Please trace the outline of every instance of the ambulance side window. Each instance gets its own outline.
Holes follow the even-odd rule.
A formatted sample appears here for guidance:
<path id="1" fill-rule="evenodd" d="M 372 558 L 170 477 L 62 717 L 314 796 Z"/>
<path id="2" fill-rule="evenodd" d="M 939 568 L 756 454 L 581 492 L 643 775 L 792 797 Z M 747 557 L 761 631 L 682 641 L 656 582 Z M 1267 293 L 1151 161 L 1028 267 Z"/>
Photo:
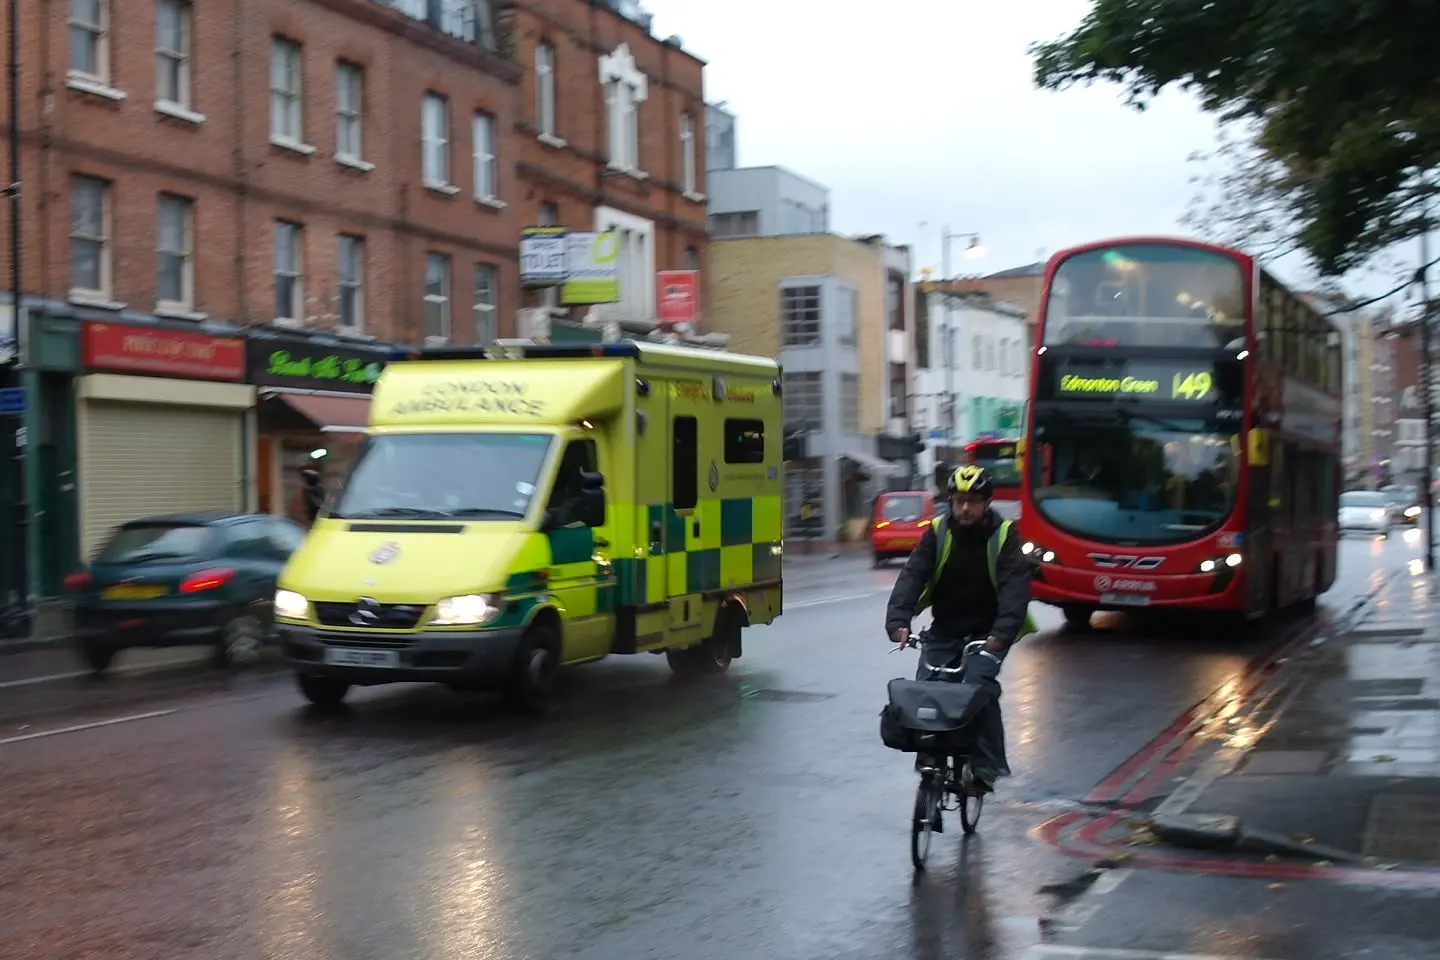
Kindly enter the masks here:
<path id="1" fill-rule="evenodd" d="M 562 458 L 547 506 L 552 509 L 565 507 L 577 498 L 581 492 L 581 474 L 585 472 L 596 472 L 598 468 L 595 441 L 588 439 L 570 441 Z"/>
<path id="2" fill-rule="evenodd" d="M 679 416 L 673 420 L 672 461 L 672 500 L 674 510 L 694 509 L 698 501 L 698 420 L 692 416 Z"/>

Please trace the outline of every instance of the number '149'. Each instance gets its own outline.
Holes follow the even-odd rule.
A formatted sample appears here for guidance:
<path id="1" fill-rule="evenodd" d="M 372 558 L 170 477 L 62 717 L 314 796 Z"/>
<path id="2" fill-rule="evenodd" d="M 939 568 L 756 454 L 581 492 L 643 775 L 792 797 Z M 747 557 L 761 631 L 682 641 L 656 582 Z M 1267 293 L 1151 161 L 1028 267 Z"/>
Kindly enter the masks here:
<path id="1" fill-rule="evenodd" d="M 1208 373 L 1192 373 L 1188 374 L 1176 373 L 1172 379 L 1172 397 L 1193 400 L 1202 399 L 1210 393 L 1213 384 L 1212 375 Z"/>

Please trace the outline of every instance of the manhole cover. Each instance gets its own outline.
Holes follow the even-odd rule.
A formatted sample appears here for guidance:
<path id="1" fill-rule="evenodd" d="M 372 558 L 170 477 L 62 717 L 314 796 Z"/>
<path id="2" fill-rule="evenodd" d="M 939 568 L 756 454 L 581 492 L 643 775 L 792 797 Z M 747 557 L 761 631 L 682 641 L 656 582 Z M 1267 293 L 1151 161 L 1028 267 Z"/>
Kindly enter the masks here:
<path id="1" fill-rule="evenodd" d="M 1440 803 L 1435 795 L 1415 795 L 1394 794 L 1377 796 L 1372 803 L 1364 841 L 1364 855 L 1383 861 L 1400 861 L 1440 863 Z"/>
<path id="2" fill-rule="evenodd" d="M 1319 773 L 1327 758 L 1326 751 L 1268 750 L 1254 752 L 1246 762 L 1241 773 L 1253 775 L 1306 775 Z"/>
<path id="3" fill-rule="evenodd" d="M 782 702 L 816 702 L 832 698 L 835 694 L 827 693 L 820 693 L 794 690 L 772 689 L 759 689 L 746 692 L 745 698 L 749 699 Z"/>

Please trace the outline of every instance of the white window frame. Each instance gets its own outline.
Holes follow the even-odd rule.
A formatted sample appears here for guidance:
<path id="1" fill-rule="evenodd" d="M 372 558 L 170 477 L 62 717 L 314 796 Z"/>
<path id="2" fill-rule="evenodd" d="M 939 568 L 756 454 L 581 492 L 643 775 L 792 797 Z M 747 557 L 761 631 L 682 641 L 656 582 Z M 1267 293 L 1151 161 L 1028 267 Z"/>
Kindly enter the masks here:
<path id="1" fill-rule="evenodd" d="M 272 37 L 270 68 L 270 141 L 281 146 L 304 147 L 303 84 L 303 45 L 296 41 L 278 35 Z M 283 71 L 286 83 L 293 81 L 293 86 L 277 86 L 276 77 L 277 71 Z"/>
<path id="2" fill-rule="evenodd" d="M 687 112 L 681 115 L 680 137 L 682 157 L 682 179 L 683 191 L 686 196 L 695 196 L 697 183 L 696 130 L 694 114 Z"/>
<path id="3" fill-rule="evenodd" d="M 475 343 L 483 345 L 498 337 L 498 268 L 491 263 L 476 263 L 475 271 L 472 309 Z M 488 278 L 488 299 L 481 300 L 482 278 Z"/>
<path id="4" fill-rule="evenodd" d="M 156 40 L 157 104 L 169 105 L 189 112 L 192 106 L 192 76 L 190 62 L 193 39 L 193 5 L 187 0 L 156 0 Z M 160 33 L 160 12 L 162 8 L 173 8 L 179 17 L 181 34 L 179 48 L 166 47 Z M 174 97 L 166 96 L 165 85 L 172 67 L 175 73 L 177 89 Z"/>
<path id="5" fill-rule="evenodd" d="M 499 205 L 499 168 L 496 135 L 498 125 L 494 114 L 478 110 L 473 116 L 472 127 L 474 179 L 475 199 L 494 205 Z"/>
<path id="6" fill-rule="evenodd" d="M 66 41 L 78 31 L 87 34 L 94 53 L 95 70 L 84 69 L 70 62 L 68 66 L 68 75 L 89 80 L 108 87 L 111 79 L 111 69 L 109 25 L 111 0 L 98 0 L 99 22 L 77 19 L 75 0 L 68 0 L 68 21 L 69 33 Z"/>
<path id="7" fill-rule="evenodd" d="M 554 45 L 543 41 L 536 47 L 534 68 L 536 80 L 536 127 L 540 138 L 556 139 L 557 97 L 555 67 L 556 49 Z"/>
<path id="8" fill-rule="evenodd" d="M 180 257 L 181 267 L 179 299 L 161 297 L 158 263 L 157 268 L 157 311 L 188 312 L 194 309 L 195 302 L 194 279 L 195 253 L 195 202 L 192 198 L 170 193 L 160 193 L 157 207 L 157 257 Z M 182 239 L 180 249 L 167 249 L 165 243 L 165 223 L 167 204 L 171 210 L 178 209 L 182 215 L 181 232 Z"/>
<path id="9" fill-rule="evenodd" d="M 426 93 L 422 100 L 421 123 L 422 171 L 422 182 L 427 187 L 449 192 L 451 186 L 450 102 L 447 96 L 432 91 Z M 431 122 L 437 107 L 441 130 L 433 130 Z M 442 167 L 437 171 L 432 168 L 432 156 Z"/>
<path id="10" fill-rule="evenodd" d="M 274 323 L 286 325 L 299 325 L 304 317 L 304 226 L 294 221 L 275 220 L 272 235 L 272 242 L 274 247 L 273 276 L 277 294 L 274 305 L 278 307 L 278 292 L 279 282 L 282 277 L 292 281 L 290 316 L 275 316 Z M 293 239 L 291 246 L 294 254 L 293 262 L 283 267 L 280 262 L 281 236 L 288 231 Z"/>
<path id="11" fill-rule="evenodd" d="M 364 106 L 365 70 L 361 64 L 342 59 L 337 61 L 335 74 L 336 90 L 335 112 L 336 132 L 335 159 L 363 164 L 364 139 Z M 347 142 L 347 132 L 353 135 L 353 144 Z"/>
<path id="12" fill-rule="evenodd" d="M 642 180 L 647 176 L 640 166 L 639 106 L 648 98 L 648 79 L 635 63 L 627 44 L 622 44 L 610 54 L 599 58 L 599 78 L 605 92 L 609 152 L 608 165 L 611 169 L 627 173 Z"/>
<path id="13" fill-rule="evenodd" d="M 432 251 L 426 253 L 424 278 L 425 290 L 425 311 L 424 318 L 426 340 L 436 339 L 448 342 L 451 338 L 453 327 L 452 306 L 453 302 L 452 289 L 453 280 L 452 275 L 453 261 L 449 255 Z M 442 290 L 438 293 L 431 293 L 430 288 L 430 273 L 432 264 L 439 264 L 442 268 Z M 431 304 L 439 307 L 441 332 L 437 333 L 431 332 L 429 318 Z"/>
<path id="14" fill-rule="evenodd" d="M 71 247 L 71 296 L 78 295 L 83 297 L 109 299 L 112 288 L 112 183 L 102 178 L 81 174 L 74 174 L 70 181 L 71 225 L 69 236 Z M 82 183 L 87 186 L 97 186 L 101 206 L 99 219 L 100 233 L 96 235 L 77 231 L 75 212 Z M 98 245 L 98 287 L 81 286 L 76 283 L 76 269 L 73 251 L 77 241 Z"/>
<path id="15" fill-rule="evenodd" d="M 337 327 L 348 332 L 357 333 L 364 331 L 366 319 L 365 285 L 366 249 L 365 237 L 342 233 L 337 238 L 337 302 L 336 307 Z M 344 293 L 347 289 L 352 291 L 355 308 L 354 322 L 347 323 L 344 314 Z M 345 278 L 347 263 L 347 249 L 353 259 L 353 279 Z"/>

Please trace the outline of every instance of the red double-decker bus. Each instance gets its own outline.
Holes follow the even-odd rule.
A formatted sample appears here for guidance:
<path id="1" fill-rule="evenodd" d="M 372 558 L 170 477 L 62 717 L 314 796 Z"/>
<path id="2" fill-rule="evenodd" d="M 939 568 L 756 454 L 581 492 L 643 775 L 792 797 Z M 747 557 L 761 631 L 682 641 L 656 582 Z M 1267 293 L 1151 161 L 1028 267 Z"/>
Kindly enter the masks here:
<path id="1" fill-rule="evenodd" d="M 1269 611 L 1315 600 L 1335 579 L 1341 475 L 1341 361 L 1338 332 L 1327 318 L 1239 250 L 1180 239 L 1141 237 L 1091 243 L 1055 253 L 1047 264 L 1033 367 L 1020 524 L 1025 550 L 1037 560 L 1033 596 L 1062 609 L 1071 626 L 1085 624 L 1096 609 L 1197 609 L 1259 618 Z"/>
<path id="2" fill-rule="evenodd" d="M 1002 438 L 998 439 L 984 438 L 967 443 L 963 449 L 963 463 L 983 465 L 991 474 L 995 490 L 993 499 L 1004 501 L 1019 501 L 1021 494 L 1022 444 L 1019 438 Z"/>

